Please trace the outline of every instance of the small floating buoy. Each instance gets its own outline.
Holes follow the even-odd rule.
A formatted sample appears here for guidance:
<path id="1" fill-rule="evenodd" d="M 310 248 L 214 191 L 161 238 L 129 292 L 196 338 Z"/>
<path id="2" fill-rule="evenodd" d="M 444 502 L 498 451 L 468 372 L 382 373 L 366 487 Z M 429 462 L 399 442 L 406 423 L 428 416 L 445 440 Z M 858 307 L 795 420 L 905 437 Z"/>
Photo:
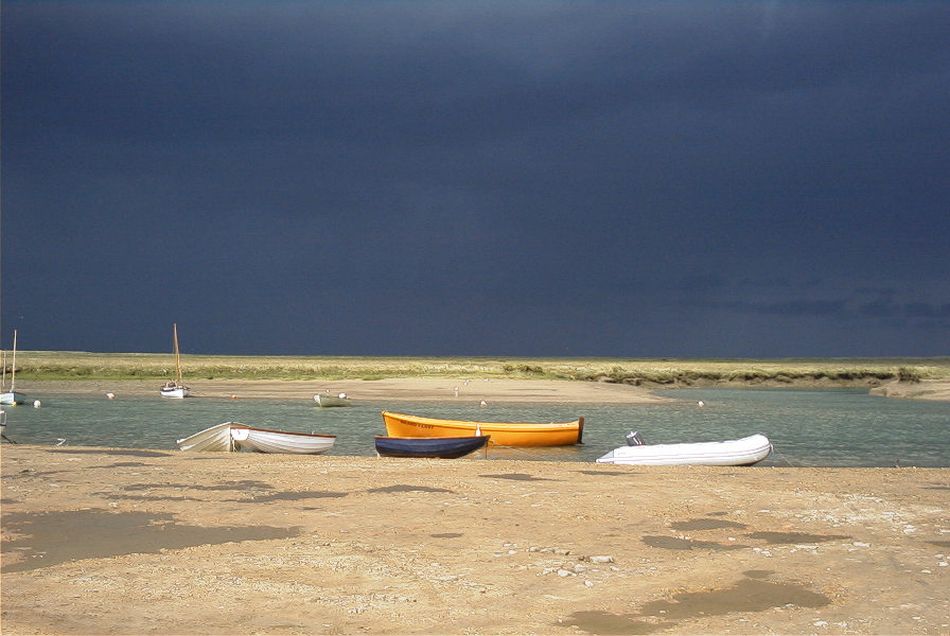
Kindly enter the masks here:
<path id="1" fill-rule="evenodd" d="M 33 403 L 34 408 L 40 408 L 41 406 L 41 401 L 39 400 L 35 400 Z"/>
<path id="2" fill-rule="evenodd" d="M 116 397 L 114 393 L 111 392 L 107 392 L 105 395 L 108 399 L 112 400 Z"/>
<path id="3" fill-rule="evenodd" d="M 483 399 L 480 403 L 480 407 L 487 407 L 487 402 L 484 400 Z"/>
<path id="4" fill-rule="evenodd" d="M 235 394 L 231 394 L 230 397 L 230 399 L 234 400 L 238 399 L 238 396 Z"/>
<path id="5" fill-rule="evenodd" d="M 701 400 L 697 403 L 699 407 L 704 407 L 705 404 L 704 401 Z"/>
<path id="6" fill-rule="evenodd" d="M 338 394 L 338 397 L 341 399 L 345 399 L 347 398 L 347 394 L 344 392 L 342 392 Z"/>

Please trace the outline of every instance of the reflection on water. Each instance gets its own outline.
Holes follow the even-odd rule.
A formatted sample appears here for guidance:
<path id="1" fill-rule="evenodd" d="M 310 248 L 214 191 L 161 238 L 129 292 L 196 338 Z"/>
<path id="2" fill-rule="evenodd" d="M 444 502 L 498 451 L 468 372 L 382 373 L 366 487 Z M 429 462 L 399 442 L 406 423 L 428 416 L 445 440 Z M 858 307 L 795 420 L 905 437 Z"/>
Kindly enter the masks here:
<path id="1" fill-rule="evenodd" d="M 17 442 L 52 445 L 64 437 L 66 444 L 173 450 L 176 440 L 219 422 L 236 421 L 267 428 L 338 435 L 331 455 L 375 455 L 373 436 L 385 433 L 379 410 L 387 409 L 429 416 L 488 421 L 570 421 L 581 415 L 585 416 L 584 445 L 554 448 L 489 448 L 488 459 L 534 459 L 589 462 L 624 442 L 625 433 L 638 429 L 648 443 L 712 441 L 762 433 L 769 437 L 777 451 L 760 465 L 849 466 L 950 466 L 950 404 L 888 399 L 870 396 L 862 391 L 831 391 L 724 389 L 686 389 L 660 392 L 677 402 L 646 405 L 497 404 L 481 407 L 475 403 L 363 403 L 344 409 L 319 409 L 309 400 L 222 400 L 202 398 L 174 401 L 153 397 L 107 399 L 97 396 L 43 395 L 43 408 L 10 407 L 6 434 Z"/>

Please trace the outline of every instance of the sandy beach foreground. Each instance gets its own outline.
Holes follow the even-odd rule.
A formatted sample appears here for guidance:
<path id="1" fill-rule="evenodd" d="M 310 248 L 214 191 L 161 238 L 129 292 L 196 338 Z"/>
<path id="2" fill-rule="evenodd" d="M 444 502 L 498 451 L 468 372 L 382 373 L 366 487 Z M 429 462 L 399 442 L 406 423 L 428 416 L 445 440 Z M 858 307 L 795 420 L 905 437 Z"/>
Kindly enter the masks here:
<path id="1" fill-rule="evenodd" d="M 223 455 L 79 447 L 2 446 L 2 627 L 5 634 L 495 633 L 596 634 L 703 633 L 948 633 L 950 626 L 950 523 L 946 511 L 950 481 L 949 469 L 641 468 L 553 462 L 487 462 L 477 456 L 455 461 L 394 460 L 337 456 Z"/>

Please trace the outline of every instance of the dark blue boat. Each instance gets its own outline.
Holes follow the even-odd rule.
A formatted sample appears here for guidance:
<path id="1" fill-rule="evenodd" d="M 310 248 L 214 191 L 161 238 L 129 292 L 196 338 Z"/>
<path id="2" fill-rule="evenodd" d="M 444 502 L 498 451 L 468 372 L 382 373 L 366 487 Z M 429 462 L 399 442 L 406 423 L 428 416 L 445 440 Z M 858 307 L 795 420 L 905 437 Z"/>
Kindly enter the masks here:
<path id="1" fill-rule="evenodd" d="M 486 446 L 490 436 L 484 436 L 414 438 L 402 437 L 375 436 L 375 447 L 378 455 L 388 457 L 439 458 L 457 458 L 466 455 Z"/>

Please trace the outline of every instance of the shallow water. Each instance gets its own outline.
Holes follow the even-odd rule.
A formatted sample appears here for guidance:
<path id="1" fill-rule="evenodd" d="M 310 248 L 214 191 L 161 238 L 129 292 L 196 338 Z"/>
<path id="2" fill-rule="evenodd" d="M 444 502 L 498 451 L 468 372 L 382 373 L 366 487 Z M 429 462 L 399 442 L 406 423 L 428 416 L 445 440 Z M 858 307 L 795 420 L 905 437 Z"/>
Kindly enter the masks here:
<path id="1" fill-rule="evenodd" d="M 335 434 L 338 438 L 330 455 L 374 455 L 373 436 L 385 433 L 379 411 L 385 409 L 429 416 L 488 421 L 569 421 L 582 414 L 585 418 L 584 445 L 555 448 L 490 448 L 489 459 L 547 459 L 588 462 L 624 443 L 624 434 L 637 429 L 649 443 L 713 441 L 763 433 L 771 439 L 776 451 L 760 465 L 787 466 L 950 466 L 950 403 L 897 400 L 869 396 L 865 391 L 835 390 L 682 389 L 658 393 L 676 399 L 673 403 L 644 405 L 501 404 L 480 407 L 476 404 L 423 403 L 358 403 L 352 407 L 321 409 L 308 400 L 221 400 L 206 398 L 170 400 L 159 397 L 132 397 L 109 400 L 99 396 L 49 395 L 28 397 L 43 400 L 41 409 L 24 405 L 8 409 L 7 436 L 20 443 L 53 444 L 63 438 L 68 445 L 108 446 L 147 449 L 176 449 L 175 441 L 209 426 L 229 420 L 267 428 Z"/>

